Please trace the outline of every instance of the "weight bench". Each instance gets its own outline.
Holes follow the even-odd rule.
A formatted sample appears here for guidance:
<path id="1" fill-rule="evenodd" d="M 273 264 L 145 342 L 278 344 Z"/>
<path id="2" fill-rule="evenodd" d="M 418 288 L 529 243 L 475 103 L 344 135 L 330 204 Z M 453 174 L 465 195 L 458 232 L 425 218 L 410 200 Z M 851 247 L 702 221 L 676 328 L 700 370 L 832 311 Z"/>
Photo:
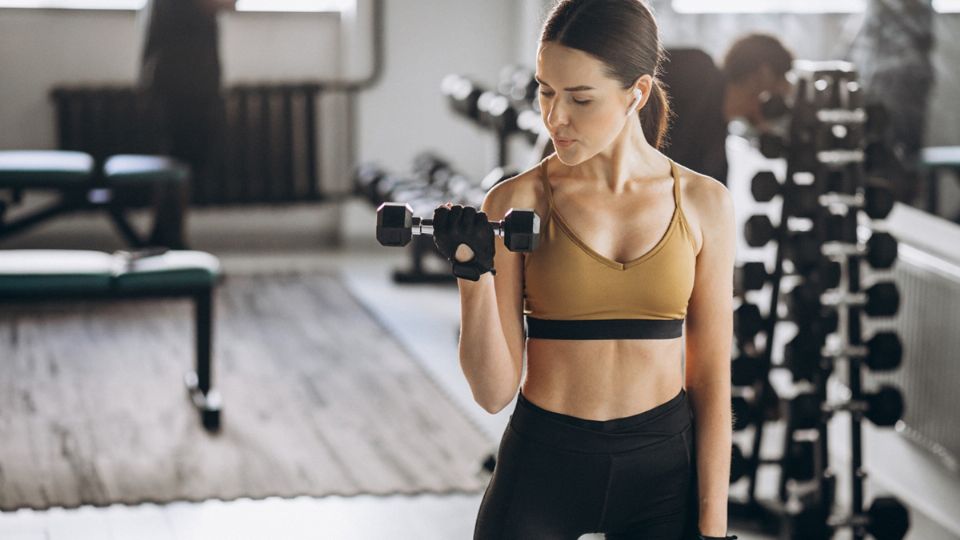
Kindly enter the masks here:
<path id="1" fill-rule="evenodd" d="M 146 250 L 141 252 L 120 252 L 112 254 L 95 251 L 63 250 L 0 250 L 0 308 L 5 303 L 76 299 L 105 299 L 172 298 L 187 297 L 192 299 L 195 307 L 196 370 L 185 374 L 185 383 L 192 403 L 199 410 L 203 427 L 209 431 L 218 431 L 220 423 L 221 400 L 219 394 L 212 386 L 211 360 L 214 289 L 221 277 L 219 260 L 211 254 L 195 251 Z"/>
<path id="2" fill-rule="evenodd" d="M 148 244 L 131 226 L 125 215 L 126 208 L 132 204 L 117 195 L 150 190 L 159 183 L 182 183 L 190 181 L 190 170 L 188 166 L 172 158 L 161 156 L 135 155 L 116 155 L 107 159 L 101 172 L 95 169 L 94 159 L 86 153 L 69 151 L 0 151 L 0 191 L 6 190 L 12 192 L 11 203 L 0 200 L 0 239 L 17 233 L 46 220 L 62 214 L 83 210 L 100 209 L 106 211 L 128 245 L 132 247 L 143 247 Z M 5 220 L 7 204 L 20 204 L 25 191 L 57 191 L 61 197 L 55 202 L 9 222 Z"/>

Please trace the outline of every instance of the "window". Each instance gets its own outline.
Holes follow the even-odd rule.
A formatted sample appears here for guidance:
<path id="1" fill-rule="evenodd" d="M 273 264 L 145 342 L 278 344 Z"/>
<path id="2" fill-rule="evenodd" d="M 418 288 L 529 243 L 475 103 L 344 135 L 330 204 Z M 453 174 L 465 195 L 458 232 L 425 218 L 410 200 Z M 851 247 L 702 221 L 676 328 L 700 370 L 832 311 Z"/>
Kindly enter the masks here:
<path id="1" fill-rule="evenodd" d="M 142 8 L 146 0 L 0 0 L 0 8 L 51 9 L 105 10 L 137 10 Z M 352 8 L 357 0 L 237 0 L 237 11 L 284 11 L 307 12 L 338 12 Z"/>
<path id="2" fill-rule="evenodd" d="M 679 13 L 848 13 L 861 12 L 865 9 L 868 0 L 727 0 L 719 2 L 715 0 L 673 0 L 672 5 L 675 11 Z M 960 13 L 960 0 L 932 0 L 935 11 L 942 13 Z"/>

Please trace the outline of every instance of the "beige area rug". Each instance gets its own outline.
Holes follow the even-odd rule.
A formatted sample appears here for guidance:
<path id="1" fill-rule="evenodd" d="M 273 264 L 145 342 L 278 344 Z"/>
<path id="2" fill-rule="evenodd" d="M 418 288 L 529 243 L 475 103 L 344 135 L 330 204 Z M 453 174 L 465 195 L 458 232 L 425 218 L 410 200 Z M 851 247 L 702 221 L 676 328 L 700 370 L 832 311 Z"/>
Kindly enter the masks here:
<path id="1" fill-rule="evenodd" d="M 180 379 L 193 364 L 192 305 L 185 301 L 71 302 L 0 306 L 0 509 L 217 499 L 368 494 L 479 492 L 485 483 L 477 474 L 481 458 L 488 452 L 492 442 L 460 411 L 402 346 L 359 303 L 335 274 L 229 277 L 220 289 L 216 308 L 214 380 L 224 399 L 223 430 L 217 436 L 204 433 Z"/>

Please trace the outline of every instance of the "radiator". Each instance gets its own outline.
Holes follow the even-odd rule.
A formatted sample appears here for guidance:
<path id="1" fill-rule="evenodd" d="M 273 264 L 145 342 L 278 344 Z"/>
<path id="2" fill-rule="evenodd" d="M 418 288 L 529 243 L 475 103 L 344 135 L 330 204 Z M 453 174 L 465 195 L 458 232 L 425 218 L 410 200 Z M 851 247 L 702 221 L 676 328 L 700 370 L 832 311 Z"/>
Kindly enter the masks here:
<path id="1" fill-rule="evenodd" d="M 318 84 L 233 85 L 225 90 L 226 132 L 221 163 L 207 176 L 194 178 L 193 203 L 200 204 L 280 203 L 321 200 L 325 198 L 320 171 L 320 115 L 318 103 L 324 88 Z M 155 127 L 155 119 L 144 94 L 133 87 L 61 87 L 53 90 L 59 149 L 86 151 L 100 162 L 110 155 L 121 153 L 160 153 Z"/>
<path id="2" fill-rule="evenodd" d="M 901 433 L 940 457 L 949 468 L 957 470 L 960 445 L 960 334 L 960 266 L 916 247 L 901 243 L 898 260 L 893 272 L 901 297 L 901 304 L 895 327 L 901 338 L 904 349 L 903 363 L 900 369 L 890 374 L 870 374 L 866 380 L 876 382 L 890 382 L 901 388 L 905 399 L 905 412 L 902 422 Z M 864 327 L 881 326 L 867 322 Z"/>

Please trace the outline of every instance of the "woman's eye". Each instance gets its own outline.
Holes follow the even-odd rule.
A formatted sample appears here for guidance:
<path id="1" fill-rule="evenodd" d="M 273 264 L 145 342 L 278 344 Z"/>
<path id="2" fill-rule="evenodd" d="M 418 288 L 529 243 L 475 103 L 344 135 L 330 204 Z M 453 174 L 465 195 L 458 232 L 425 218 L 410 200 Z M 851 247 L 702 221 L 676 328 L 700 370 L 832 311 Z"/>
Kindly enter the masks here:
<path id="1" fill-rule="evenodd" d="M 553 95 L 553 93 L 542 89 L 539 91 L 540 95 L 541 95 L 545 97 L 549 97 Z"/>
<path id="2" fill-rule="evenodd" d="M 574 99 L 573 102 L 579 105 L 586 105 L 590 103 L 591 103 L 592 100 L 580 100 Z"/>

